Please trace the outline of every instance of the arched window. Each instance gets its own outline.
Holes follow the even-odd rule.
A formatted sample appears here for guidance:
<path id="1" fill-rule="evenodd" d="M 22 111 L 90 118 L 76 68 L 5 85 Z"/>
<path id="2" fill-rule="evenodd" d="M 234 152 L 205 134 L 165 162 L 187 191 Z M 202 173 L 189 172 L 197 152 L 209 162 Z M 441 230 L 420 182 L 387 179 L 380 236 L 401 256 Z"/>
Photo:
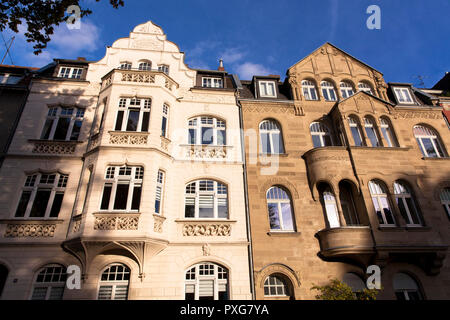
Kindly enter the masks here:
<path id="1" fill-rule="evenodd" d="M 264 154 L 284 154 L 284 146 L 283 142 L 282 133 L 279 124 L 274 120 L 266 120 L 261 123 L 259 127 L 260 131 L 261 145 L 263 155 Z"/>
<path id="2" fill-rule="evenodd" d="M 129 285 L 130 277 L 130 269 L 126 266 L 122 264 L 112 264 L 105 269 L 101 274 L 100 285 L 98 295 L 98 300 L 127 300 L 128 296 Z"/>
<path id="3" fill-rule="evenodd" d="M 318 100 L 318 96 L 317 94 L 316 87 L 313 81 L 309 80 L 303 80 L 302 82 L 302 86 L 303 94 L 306 100 Z"/>
<path id="4" fill-rule="evenodd" d="M 404 273 L 398 273 L 394 275 L 393 283 L 395 294 L 398 300 L 410 300 L 414 301 L 419 300 L 423 300 L 423 298 L 418 285 L 416 281 L 410 276 Z"/>
<path id="5" fill-rule="evenodd" d="M 358 216 L 354 199 L 351 184 L 343 180 L 339 185 L 339 196 L 342 210 L 347 226 L 353 226 L 360 225 L 359 217 Z"/>
<path id="6" fill-rule="evenodd" d="M 39 270 L 36 277 L 33 285 L 33 289 L 32 293 L 31 300 L 62 300 L 66 283 L 66 268 L 62 266 L 58 265 L 49 265 Z"/>
<path id="7" fill-rule="evenodd" d="M 145 60 L 146 61 L 141 61 L 139 64 L 138 69 L 142 71 L 150 71 L 151 69 L 152 64 L 151 61 Z"/>
<path id="8" fill-rule="evenodd" d="M 343 278 L 343 282 L 349 286 L 352 290 L 352 292 L 358 296 L 360 293 L 366 289 L 366 286 L 364 282 L 359 276 L 354 273 L 346 273 Z"/>
<path id="9" fill-rule="evenodd" d="M 277 274 L 272 274 L 265 279 L 264 286 L 264 296 L 269 297 L 288 297 L 291 295 L 290 290 L 289 280 L 285 277 Z"/>
<path id="10" fill-rule="evenodd" d="M 354 94 L 354 90 L 352 85 L 348 82 L 346 81 L 344 81 L 340 83 L 340 86 L 341 94 L 344 99 L 349 97 L 353 95 Z"/>
<path id="11" fill-rule="evenodd" d="M 221 146 L 226 145 L 226 122 L 223 120 L 211 117 L 201 116 L 189 120 L 188 125 L 188 143 L 192 145 L 217 145 Z"/>
<path id="12" fill-rule="evenodd" d="M 360 82 L 358 85 L 358 87 L 359 91 L 363 91 L 373 95 L 374 94 L 372 88 L 369 84 L 364 82 Z"/>
<path id="13" fill-rule="evenodd" d="M 321 195 L 321 199 L 324 207 L 328 222 L 328 228 L 340 228 L 339 212 L 338 214 L 337 204 L 335 196 L 333 192 L 329 186 L 325 184 L 320 184 L 319 189 Z"/>
<path id="14" fill-rule="evenodd" d="M 322 92 L 323 96 L 326 101 L 336 101 L 337 99 L 335 89 L 332 83 L 328 81 L 322 81 L 321 84 Z"/>
<path id="15" fill-rule="evenodd" d="M 381 118 L 380 119 L 380 126 L 383 136 L 387 143 L 389 147 L 398 147 L 398 143 L 393 130 L 391 124 L 389 120 L 383 117 Z"/>
<path id="16" fill-rule="evenodd" d="M 270 229 L 273 231 L 295 231 L 293 213 L 291 205 L 292 201 L 288 193 L 283 189 L 279 187 L 273 187 L 268 190 L 267 194 L 268 216 L 269 214 Z"/>
<path id="17" fill-rule="evenodd" d="M 373 147 L 377 147 L 381 146 L 379 139 L 378 132 L 377 132 L 375 124 L 372 118 L 368 117 L 365 117 L 364 120 L 364 124 L 366 133 L 368 138 L 371 143 L 372 148 Z"/>
<path id="18" fill-rule="evenodd" d="M 450 219 L 450 188 L 447 188 L 443 189 L 440 196 L 442 205 L 443 205 L 444 209 L 447 214 L 449 219 Z"/>
<path id="19" fill-rule="evenodd" d="M 333 146 L 331 137 L 330 132 L 327 126 L 321 122 L 314 122 L 310 125 L 311 137 L 312 135 L 313 144 L 315 148 L 329 146 Z"/>
<path id="20" fill-rule="evenodd" d="M 226 185 L 213 180 L 198 180 L 187 185 L 185 189 L 185 218 L 211 218 L 228 219 L 228 189 Z"/>
<path id="21" fill-rule="evenodd" d="M 419 211 L 418 206 L 410 189 L 408 185 L 401 181 L 396 181 L 394 184 L 394 189 L 396 201 L 398 205 L 400 212 L 407 223 L 408 226 L 422 226 L 423 224 Z"/>
<path id="22" fill-rule="evenodd" d="M 364 146 L 363 139 L 363 137 L 359 123 L 359 122 L 355 117 L 351 116 L 348 118 L 350 129 L 354 142 L 355 146 Z"/>
<path id="23" fill-rule="evenodd" d="M 3 291 L 3 290 L 5 286 L 8 275 L 9 272 L 7 267 L 1 264 L 0 265 L 0 298 L 1 298 Z"/>
<path id="24" fill-rule="evenodd" d="M 414 127 L 414 133 L 415 137 L 424 156 L 424 157 L 437 158 L 445 157 L 444 150 L 436 132 L 432 129 L 424 126 L 419 125 Z"/>
<path id="25" fill-rule="evenodd" d="M 185 279 L 185 300 L 229 300 L 229 274 L 227 269 L 219 265 L 212 263 L 206 263 L 208 262 L 198 264 L 192 267 L 186 272 Z"/>
<path id="26" fill-rule="evenodd" d="M 369 188 L 371 195 L 373 203 L 378 219 L 380 225 L 387 226 L 395 226 L 395 221 L 388 198 L 386 188 L 382 182 L 376 181 L 369 181 Z"/>
<path id="27" fill-rule="evenodd" d="M 121 62 L 119 68 L 120 69 L 127 70 L 131 70 L 132 68 L 132 63 L 127 61 L 123 61 L 125 62 Z"/>

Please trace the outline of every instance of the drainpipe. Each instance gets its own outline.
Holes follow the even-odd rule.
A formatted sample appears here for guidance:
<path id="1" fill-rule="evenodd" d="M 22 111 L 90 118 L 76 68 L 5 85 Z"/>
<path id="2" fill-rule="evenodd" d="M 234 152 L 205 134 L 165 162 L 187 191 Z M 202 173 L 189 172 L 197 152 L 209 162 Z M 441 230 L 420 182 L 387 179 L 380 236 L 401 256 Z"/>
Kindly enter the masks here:
<path id="1" fill-rule="evenodd" d="M 250 286 L 253 301 L 256 300 L 255 293 L 253 258 L 252 240 L 251 231 L 249 211 L 248 189 L 247 170 L 245 151 L 245 141 L 244 134 L 243 117 L 242 106 L 238 99 L 237 90 L 236 91 L 236 103 L 238 107 L 239 111 L 240 128 L 241 148 L 241 152 L 243 164 L 243 178 L 244 188 L 245 204 L 246 218 L 247 232 L 247 236 L 249 243 L 248 249 L 249 259 L 249 264 Z"/>

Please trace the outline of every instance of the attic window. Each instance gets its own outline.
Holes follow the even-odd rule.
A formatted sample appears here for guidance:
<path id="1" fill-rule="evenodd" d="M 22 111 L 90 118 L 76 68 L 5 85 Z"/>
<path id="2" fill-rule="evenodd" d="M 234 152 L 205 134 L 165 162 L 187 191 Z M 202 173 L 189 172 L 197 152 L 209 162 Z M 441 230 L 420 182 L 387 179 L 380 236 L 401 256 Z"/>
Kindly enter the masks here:
<path id="1" fill-rule="evenodd" d="M 259 81 L 259 88 L 260 96 L 263 97 L 276 97 L 275 84 L 275 82 L 273 81 Z"/>
<path id="2" fill-rule="evenodd" d="M 408 88 L 398 88 L 398 87 L 393 89 L 395 93 L 397 99 L 400 104 L 412 104 L 414 103 L 409 90 Z"/>
<path id="3" fill-rule="evenodd" d="M 203 77 L 202 80 L 202 85 L 203 87 L 214 88 L 223 88 L 223 82 L 221 78 Z"/>
<path id="4" fill-rule="evenodd" d="M 61 78 L 80 79 L 81 79 L 81 77 L 83 70 L 82 68 L 81 68 L 61 67 L 59 71 L 58 77 Z"/>

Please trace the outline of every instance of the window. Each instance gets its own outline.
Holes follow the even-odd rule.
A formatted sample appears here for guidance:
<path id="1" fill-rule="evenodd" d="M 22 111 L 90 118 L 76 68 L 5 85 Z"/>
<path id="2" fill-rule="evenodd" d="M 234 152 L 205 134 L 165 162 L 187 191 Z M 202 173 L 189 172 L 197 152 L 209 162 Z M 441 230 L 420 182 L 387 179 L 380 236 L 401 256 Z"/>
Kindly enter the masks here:
<path id="1" fill-rule="evenodd" d="M 293 214 L 291 206 L 291 199 L 287 192 L 283 189 L 279 187 L 273 187 L 267 191 L 267 201 L 268 211 L 270 226 L 271 231 L 295 231 Z"/>
<path id="2" fill-rule="evenodd" d="M 422 226 L 423 224 L 421 220 L 417 204 L 408 185 L 397 180 L 394 184 L 394 189 L 396 201 L 399 209 L 408 226 Z"/>
<path id="3" fill-rule="evenodd" d="M 202 80 L 202 85 L 203 87 L 214 88 L 223 88 L 223 81 L 221 78 L 203 77 Z"/>
<path id="4" fill-rule="evenodd" d="M 169 106 L 166 104 L 164 104 L 163 107 L 162 123 L 161 130 L 161 136 L 166 137 L 167 139 L 168 129 L 167 131 L 168 123 L 169 111 Z"/>
<path id="5" fill-rule="evenodd" d="M 41 135 L 41 139 L 46 140 L 73 141 L 78 141 L 84 117 L 85 111 L 84 109 L 60 107 L 51 107 L 48 111 L 46 121 Z"/>
<path id="6" fill-rule="evenodd" d="M 404 104 L 410 104 L 414 103 L 409 90 L 408 88 L 394 88 L 394 91 L 396 96 L 399 103 Z"/>
<path id="7" fill-rule="evenodd" d="M 161 213 L 162 204 L 164 193 L 164 185 L 165 175 L 163 171 L 159 170 L 158 172 L 157 179 L 156 193 L 155 206 L 155 211 L 156 215 Z"/>
<path id="8" fill-rule="evenodd" d="M 374 121 L 370 118 L 366 117 L 365 119 L 364 117 L 364 124 L 366 133 L 368 138 L 370 142 L 372 147 L 377 147 L 381 146 L 380 142 L 379 141 L 378 134 L 375 127 Z"/>
<path id="9" fill-rule="evenodd" d="M 289 296 L 289 287 L 284 279 L 285 278 L 278 275 L 270 275 L 265 279 L 264 286 L 264 296 L 269 297 L 285 297 Z"/>
<path id="10" fill-rule="evenodd" d="M 389 147 L 398 147 L 398 144 L 396 139 L 391 125 L 389 120 L 385 118 L 380 118 L 380 126 L 383 136 L 387 143 Z"/>
<path id="11" fill-rule="evenodd" d="M 60 212 L 68 179 L 68 175 L 58 173 L 52 174 L 36 173 L 27 177 L 15 215 L 18 218 L 57 218 Z"/>
<path id="12" fill-rule="evenodd" d="M 129 283 L 130 279 L 130 270 L 127 266 L 120 264 L 113 264 L 108 267 L 101 275 L 100 285 L 98 295 L 98 300 L 127 300 L 128 296 Z"/>
<path id="13" fill-rule="evenodd" d="M 150 119 L 151 103 L 151 99 L 145 98 L 120 98 L 119 103 L 119 107 L 116 120 L 115 129 L 117 131 L 144 132 L 148 132 L 149 128 Z"/>
<path id="14" fill-rule="evenodd" d="M 59 71 L 58 76 L 60 78 L 81 79 L 82 74 L 83 72 L 83 68 L 77 68 L 65 67 L 61 67 Z"/>
<path id="15" fill-rule="evenodd" d="M 189 120 L 188 125 L 188 144 L 193 145 L 226 145 L 226 121 L 214 118 L 202 116 L 203 117 L 197 117 Z"/>
<path id="16" fill-rule="evenodd" d="M 346 273 L 343 278 L 343 282 L 349 286 L 352 290 L 353 293 L 357 296 L 361 293 L 366 289 L 366 286 L 363 280 L 357 275 L 353 273 Z"/>
<path id="17" fill-rule="evenodd" d="M 341 94 L 344 99 L 349 97 L 353 95 L 354 93 L 354 91 L 352 85 L 348 82 L 343 81 L 343 82 L 340 83 L 340 86 Z"/>
<path id="18" fill-rule="evenodd" d="M 158 67 L 158 71 L 163 72 L 168 75 L 169 73 L 169 66 L 167 65 L 159 65 Z"/>
<path id="19" fill-rule="evenodd" d="M 139 63 L 138 69 L 142 71 L 151 71 L 151 69 L 152 63 L 149 61 L 143 61 Z"/>
<path id="20" fill-rule="evenodd" d="M 32 291 L 31 300 L 62 300 L 66 283 L 66 268 L 62 266 L 56 265 L 51 265 L 41 269 L 38 273 L 34 282 Z"/>
<path id="21" fill-rule="evenodd" d="M 397 299 L 402 301 L 407 300 L 417 301 L 418 300 L 423 300 L 419 287 L 416 281 L 408 275 L 404 273 L 398 273 L 394 275 L 393 283 L 395 294 Z"/>
<path id="22" fill-rule="evenodd" d="M 315 122 L 310 125 L 310 129 L 312 137 L 314 148 L 324 147 L 333 145 L 332 142 L 330 133 L 328 127 L 324 124 L 320 122 Z"/>
<path id="23" fill-rule="evenodd" d="M 302 82 L 302 86 L 303 94 L 306 100 L 318 100 L 318 97 L 315 85 L 313 81 L 307 80 L 303 80 Z"/>
<path id="24" fill-rule="evenodd" d="M 414 133 L 415 137 L 424 157 L 435 158 L 440 158 L 445 157 L 444 150 L 438 136 L 433 129 L 423 126 L 414 126 Z"/>
<path id="25" fill-rule="evenodd" d="M 359 91 L 363 91 L 372 95 L 373 95 L 373 91 L 370 85 L 364 82 L 360 82 L 358 85 L 358 87 Z"/>
<path id="26" fill-rule="evenodd" d="M 359 219 L 356 208 L 352 190 L 352 185 L 346 181 L 342 181 L 339 185 L 339 196 L 342 210 L 345 221 L 347 226 L 355 226 L 360 225 Z"/>
<path id="27" fill-rule="evenodd" d="M 187 185 L 185 189 L 185 218 L 204 218 L 227 219 L 229 215 L 228 212 L 228 190 L 227 186 L 219 182 L 211 180 L 198 180 Z"/>
<path id="28" fill-rule="evenodd" d="M 327 81 L 322 81 L 321 84 L 322 92 L 323 96 L 326 101 L 335 101 L 337 100 L 336 93 L 334 87 L 332 83 Z"/>
<path id="29" fill-rule="evenodd" d="M 23 77 L 23 76 L 11 74 L 5 73 L 0 73 L 0 84 L 18 84 Z"/>
<path id="30" fill-rule="evenodd" d="M 440 196 L 442 205 L 443 205 L 444 210 L 447 214 L 449 219 L 450 219 L 450 188 L 446 188 L 441 192 Z"/>
<path id="31" fill-rule="evenodd" d="M 228 279 L 229 277 L 227 269 L 219 265 L 211 263 L 201 263 L 190 268 L 185 275 L 185 300 L 229 300 L 229 288 Z"/>
<path id="32" fill-rule="evenodd" d="M 328 222 L 328 227 L 331 228 L 338 228 L 341 226 L 337 206 L 336 199 L 334 194 L 330 187 L 327 184 L 326 186 L 321 188 L 321 196 L 325 210 Z"/>
<path id="33" fill-rule="evenodd" d="M 284 149 L 283 140 L 281 130 L 279 125 L 276 121 L 272 120 L 264 120 L 260 125 L 260 129 L 261 147 L 263 154 L 284 154 Z"/>
<path id="34" fill-rule="evenodd" d="M 105 183 L 100 208 L 101 210 L 116 211 L 133 211 L 138 212 L 140 209 L 140 205 L 144 172 L 144 167 L 138 167 L 124 166 L 122 167 L 117 166 L 115 167 L 108 167 L 106 172 Z"/>
<path id="35" fill-rule="evenodd" d="M 121 62 L 119 68 L 120 69 L 127 70 L 131 70 L 132 68 L 132 63 L 130 62 Z"/>
<path id="36" fill-rule="evenodd" d="M 369 181 L 369 188 L 371 195 L 373 203 L 377 216 L 380 225 L 387 226 L 395 226 L 395 220 L 389 202 L 385 186 L 381 183 L 377 181 Z"/>
<path id="37" fill-rule="evenodd" d="M 276 97 L 276 93 L 275 82 L 273 81 L 260 81 L 258 82 L 259 88 L 260 97 Z"/>
<path id="38" fill-rule="evenodd" d="M 357 146 L 364 146 L 363 139 L 363 138 L 360 127 L 359 122 L 356 118 L 351 116 L 351 117 L 348 118 L 350 129 L 354 141 L 354 145 Z"/>

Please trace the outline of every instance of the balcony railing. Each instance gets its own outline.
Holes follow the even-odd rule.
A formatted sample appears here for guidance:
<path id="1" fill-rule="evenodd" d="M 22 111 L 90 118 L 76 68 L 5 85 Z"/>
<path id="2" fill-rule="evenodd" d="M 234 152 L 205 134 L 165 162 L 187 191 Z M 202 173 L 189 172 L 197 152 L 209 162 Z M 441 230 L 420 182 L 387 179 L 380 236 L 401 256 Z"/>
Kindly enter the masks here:
<path id="1" fill-rule="evenodd" d="M 123 213 L 125 214 L 107 213 L 96 213 L 95 216 L 94 230 L 109 230 L 107 231 L 115 230 L 138 230 L 138 227 L 140 214 L 129 214 Z"/>
<path id="2" fill-rule="evenodd" d="M 231 146 L 199 145 L 181 145 L 184 151 L 184 156 L 189 159 L 226 159 L 228 155 L 229 151 L 232 147 Z"/>
<path id="3" fill-rule="evenodd" d="M 147 132 L 125 132 L 115 131 L 111 131 L 109 132 L 110 136 L 110 144 L 115 145 L 147 145 L 148 141 L 149 133 Z"/>
<path id="4" fill-rule="evenodd" d="M 161 71 L 153 70 L 122 69 L 114 69 L 102 78 L 102 89 L 105 89 L 111 85 L 115 83 L 134 83 L 154 85 L 158 85 L 167 89 L 171 91 L 179 87 L 178 83 L 172 79 L 169 75 Z"/>

